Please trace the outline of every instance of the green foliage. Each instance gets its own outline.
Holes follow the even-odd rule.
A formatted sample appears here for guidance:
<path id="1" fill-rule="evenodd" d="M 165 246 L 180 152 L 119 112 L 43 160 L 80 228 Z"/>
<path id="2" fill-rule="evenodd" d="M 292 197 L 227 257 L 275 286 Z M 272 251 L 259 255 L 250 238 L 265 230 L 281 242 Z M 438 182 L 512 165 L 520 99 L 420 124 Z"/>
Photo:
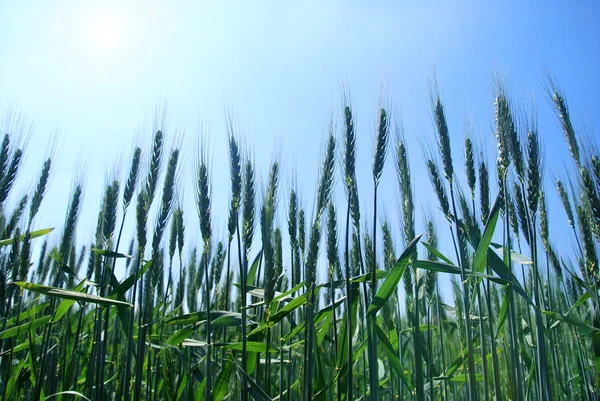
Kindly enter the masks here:
<path id="1" fill-rule="evenodd" d="M 456 172 L 449 121 L 436 87 L 432 102 L 437 154 L 425 150 L 425 167 L 435 195 L 429 206 L 410 166 L 406 137 L 390 137 L 389 129 L 403 130 L 392 123 L 386 109 L 379 109 L 371 166 L 358 166 L 357 133 L 351 104 L 344 102 L 339 142 L 332 124 L 327 137 L 313 204 L 304 204 L 295 182 L 284 191 L 284 160 L 274 162 L 263 182 L 258 167 L 239 146 L 240 140 L 230 117 L 228 127 L 230 188 L 226 226 L 216 227 L 212 212 L 212 169 L 207 150 L 202 148 L 193 172 L 200 243 L 187 233 L 178 174 L 186 172 L 179 149 L 163 150 L 170 137 L 161 130 L 153 131 L 149 155 L 136 146 L 124 177 L 111 177 L 104 187 L 94 233 L 77 232 L 85 192 L 83 182 L 74 182 L 62 229 L 39 229 L 35 221 L 46 212 L 43 203 L 54 161 L 44 158 L 39 177 L 25 177 L 36 184 L 27 195 L 13 193 L 24 154 L 9 132 L 4 134 L 0 147 L 0 399 L 171 400 L 361 400 L 597 399 L 600 368 L 599 238 L 600 234 L 600 165 L 595 144 L 582 141 L 570 120 L 564 94 L 550 86 L 550 96 L 574 164 L 570 174 L 556 181 L 557 192 L 545 190 L 542 134 L 538 134 L 534 115 L 528 128 L 515 123 L 513 101 L 500 81 L 494 93 L 494 132 L 497 148 L 496 163 L 489 164 L 472 136 L 464 141 L 464 177 Z M 378 218 L 377 211 L 390 208 L 390 199 L 377 200 L 377 191 L 384 186 L 384 167 L 388 146 L 395 151 L 400 223 Z M 373 202 L 359 198 L 357 173 L 368 167 L 373 179 Z M 369 229 L 361 215 L 360 200 L 373 208 Z M 564 219 L 571 232 L 555 235 L 553 221 Z M 439 212 L 415 216 L 415 205 L 424 204 Z M 343 202 L 335 202 L 337 179 L 347 194 Z M 131 224 L 134 238 L 121 238 Z M 135 204 L 135 217 L 126 213 L 132 200 Z M 336 145 L 340 144 L 342 160 L 336 161 Z M 561 203 L 564 214 L 553 209 Z M 85 259 L 87 271 L 79 272 Z"/>

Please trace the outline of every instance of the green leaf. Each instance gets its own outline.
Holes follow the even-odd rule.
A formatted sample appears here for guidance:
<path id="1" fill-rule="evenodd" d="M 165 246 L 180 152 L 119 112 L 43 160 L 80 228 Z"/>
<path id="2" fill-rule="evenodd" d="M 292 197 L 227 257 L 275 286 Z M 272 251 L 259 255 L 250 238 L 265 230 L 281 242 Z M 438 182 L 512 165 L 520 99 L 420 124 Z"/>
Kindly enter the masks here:
<path id="1" fill-rule="evenodd" d="M 499 313 L 498 322 L 499 322 L 496 331 L 495 339 L 496 337 L 497 339 L 505 322 L 508 314 L 509 305 L 508 292 L 508 288 L 506 288 L 504 292 L 504 294 L 501 306 Z"/>
<path id="2" fill-rule="evenodd" d="M 250 341 L 246 342 L 247 352 L 256 352 L 261 353 L 266 352 L 266 344 L 263 342 Z M 241 351 L 243 343 L 239 342 L 231 343 L 217 344 L 216 347 L 220 347 L 228 349 L 236 350 Z M 268 351 L 274 354 L 277 350 L 272 348 Z"/>
<path id="3" fill-rule="evenodd" d="M 466 348 L 463 348 L 459 356 L 455 359 L 450 367 L 446 370 L 445 374 L 445 378 L 448 378 L 452 376 L 463 364 L 463 362 L 466 358 L 468 352 Z"/>
<path id="4" fill-rule="evenodd" d="M 167 339 L 166 344 L 168 345 L 177 346 L 190 337 L 197 329 L 197 325 L 193 325 L 184 328 L 177 331 Z"/>
<path id="5" fill-rule="evenodd" d="M 45 325 L 51 321 L 52 316 L 46 315 L 31 322 L 19 325 L 19 326 L 12 327 L 1 332 L 0 333 L 0 339 L 4 339 L 16 336 L 19 333 L 24 333 L 31 329 L 35 329 L 41 327 Z"/>
<path id="6" fill-rule="evenodd" d="M 12 352 L 15 353 L 22 351 L 26 349 L 29 349 L 30 345 L 30 342 L 31 341 L 27 340 L 22 343 L 15 346 L 9 349 L 7 349 L 0 353 L 0 357 L 2 357 Z M 40 342 L 37 337 L 34 340 L 34 345 L 36 345 Z"/>
<path id="7" fill-rule="evenodd" d="M 62 391 L 45 397 L 44 400 L 47 400 L 58 396 L 67 395 L 75 396 L 83 399 L 87 401 L 91 401 L 91 400 L 82 394 L 76 391 Z"/>
<path id="8" fill-rule="evenodd" d="M 215 384 L 212 392 L 211 397 L 213 401 L 222 401 L 227 394 L 227 390 L 229 385 L 232 372 L 233 372 L 234 364 L 227 360 L 223 360 L 223 366 Z"/>
<path id="9" fill-rule="evenodd" d="M 534 263 L 531 259 L 526 256 L 511 250 L 511 258 L 512 262 L 517 263 L 524 265 L 531 265 Z M 492 242 L 491 244 L 500 254 L 504 254 L 504 248 L 502 245 L 495 243 Z"/>
<path id="10" fill-rule="evenodd" d="M 488 251 L 496 226 L 499 215 L 500 205 L 499 197 L 498 199 L 497 197 L 490 212 L 488 220 L 486 224 L 485 230 L 476 250 L 474 261 L 474 268 L 469 279 L 472 279 L 475 273 L 483 273 L 487 264 L 487 257 Z"/>
<path id="11" fill-rule="evenodd" d="M 258 384 L 247 374 L 245 370 L 241 367 L 234 361 L 236 367 L 245 378 L 250 385 L 250 389 L 249 390 L 252 397 L 255 401 L 273 401 Z"/>
<path id="12" fill-rule="evenodd" d="M 488 248 L 488 263 L 490 267 L 500 278 L 509 282 L 515 292 L 525 299 L 529 305 L 534 306 L 533 302 L 524 290 L 520 284 L 517 278 L 511 272 L 507 266 L 497 253 Z"/>
<path id="13" fill-rule="evenodd" d="M 420 269 L 438 272 L 441 273 L 446 273 L 460 275 L 461 271 L 459 267 L 442 262 L 437 261 L 425 260 L 419 260 L 416 262 L 419 269 Z M 474 273 L 474 276 L 486 279 L 499 284 L 504 285 L 511 283 L 506 279 L 493 276 L 483 273 Z M 465 269 L 465 271 L 467 274 L 471 273 L 471 270 Z"/>
<path id="14" fill-rule="evenodd" d="M 315 395 L 315 397 L 319 396 L 329 389 L 336 383 L 341 379 L 347 375 L 349 369 L 348 368 L 347 360 L 345 360 L 344 363 L 338 371 L 333 380 L 318 391 Z M 350 371 L 352 371 L 353 366 L 356 361 L 361 357 L 365 350 L 367 346 L 367 341 L 363 340 L 359 346 L 353 351 L 352 356 L 352 366 L 350 366 Z"/>
<path id="15" fill-rule="evenodd" d="M 461 374 L 462 375 L 457 375 L 452 377 L 448 379 L 449 381 L 463 383 L 468 382 L 469 379 L 467 375 Z M 475 381 L 478 382 L 482 382 L 483 380 L 483 374 L 479 373 L 475 373 Z"/>
<path id="16" fill-rule="evenodd" d="M 249 335 L 255 334 L 275 325 L 291 313 L 306 303 L 307 297 L 306 293 L 296 297 L 290 302 L 285 305 L 275 313 L 271 315 L 268 322 L 264 321 L 256 328 L 252 331 Z M 315 289 L 316 296 L 318 296 L 318 292 L 321 286 L 317 286 Z"/>
<path id="17" fill-rule="evenodd" d="M 0 339 L 10 338 L 30 330 L 34 330 L 51 322 L 56 322 L 62 318 L 75 302 L 74 300 L 66 299 L 60 303 L 58 307 L 52 315 L 48 315 L 35 319 L 35 312 L 30 316 L 32 320 L 31 322 L 22 324 L 21 325 L 9 328 L 0 333 Z M 89 284 L 89 281 L 83 280 L 72 290 L 78 292 L 82 290 L 85 284 Z"/>
<path id="18" fill-rule="evenodd" d="M 461 268 L 452 264 L 448 264 L 443 262 L 427 260 L 419 260 L 415 263 L 417 263 L 417 267 L 421 269 L 443 273 L 457 274 L 461 274 Z"/>
<path id="19" fill-rule="evenodd" d="M 592 294 L 588 291 L 581 295 L 580 297 L 571 307 L 565 314 L 565 316 L 582 305 L 589 299 L 590 299 Z"/>
<path id="20" fill-rule="evenodd" d="M 371 319 L 374 328 L 380 345 L 382 345 L 382 348 L 391 367 L 394 369 L 410 392 L 414 391 L 410 383 L 407 379 L 405 375 L 404 370 L 399 359 L 398 354 L 390 342 L 388 338 L 389 337 L 377 323 L 375 319 Z"/>
<path id="21" fill-rule="evenodd" d="M 102 256 L 113 258 L 126 258 L 131 259 L 135 258 L 133 256 L 108 250 L 96 248 L 91 248 L 90 251 Z"/>
<path id="22" fill-rule="evenodd" d="M 137 274 L 133 273 L 120 283 L 116 289 L 107 297 L 110 299 L 118 299 L 124 295 L 130 288 L 132 288 L 136 281 L 136 275 Z M 149 270 L 152 264 L 152 261 L 147 261 L 142 267 L 138 273 L 138 280 Z"/>
<path id="23" fill-rule="evenodd" d="M 185 347 L 206 347 L 208 344 L 206 342 L 197 340 L 189 339 L 184 339 L 186 340 L 182 341 L 181 345 Z"/>
<path id="24" fill-rule="evenodd" d="M 45 228 L 47 229 L 42 229 L 30 232 L 30 239 L 32 239 L 40 237 L 48 234 L 54 230 L 54 228 Z M 8 239 L 0 240 L 0 246 L 12 245 L 15 241 L 15 238 L 10 238 Z M 27 234 L 22 234 L 17 238 L 17 242 L 22 242 L 25 238 Z"/>
<path id="25" fill-rule="evenodd" d="M 589 325 L 581 321 L 571 317 L 569 317 L 553 311 L 541 310 L 542 313 L 557 320 L 574 326 L 584 330 L 586 335 L 592 332 L 596 332 L 595 335 L 599 335 L 600 329 Z"/>
<path id="26" fill-rule="evenodd" d="M 260 299 L 264 299 L 265 293 L 264 288 L 256 287 L 247 285 L 247 293 L 255 297 Z M 275 290 L 274 295 L 273 302 L 278 301 L 286 302 L 290 302 L 294 298 L 289 295 L 294 291 L 290 291 L 283 293 L 276 291 Z M 265 303 L 260 303 L 263 304 Z"/>
<path id="27" fill-rule="evenodd" d="M 254 282 L 256 278 L 258 267 L 262 258 L 262 249 L 261 249 L 256 256 L 247 275 L 247 285 L 252 285 Z"/>
<path id="28" fill-rule="evenodd" d="M 421 242 L 422 246 L 423 244 L 427 250 L 447 264 L 454 265 L 454 263 L 448 258 L 444 255 L 442 254 L 436 249 L 426 242 Z"/>
<path id="29" fill-rule="evenodd" d="M 316 334 L 317 342 L 317 347 L 320 347 L 326 335 L 329 334 L 329 330 L 331 326 L 333 318 L 333 313 L 328 315 L 323 324 L 318 330 Z"/>
<path id="30" fill-rule="evenodd" d="M 333 305 L 331 304 L 327 305 L 317 312 L 314 316 L 314 323 L 315 327 L 322 321 L 328 318 L 332 314 L 333 310 L 343 303 L 346 298 L 345 296 L 334 301 Z M 287 341 L 300 333 L 304 331 L 305 321 L 304 321 L 299 324 L 292 330 L 288 334 L 284 336 L 283 340 Z"/>
<path id="31" fill-rule="evenodd" d="M 13 284 L 21 288 L 38 293 L 62 299 L 67 299 L 82 302 L 94 303 L 96 304 L 109 306 L 110 305 L 121 305 L 130 307 L 134 305 L 128 303 L 92 295 L 69 290 L 25 282 L 13 282 Z"/>
<path id="32" fill-rule="evenodd" d="M 241 314 L 242 313 L 216 310 L 214 311 L 210 311 L 211 325 L 215 327 L 237 326 L 241 325 Z M 205 311 L 192 312 L 194 313 L 185 314 L 169 319 L 164 323 L 171 325 L 184 324 L 192 324 L 204 321 L 207 319 L 207 312 Z M 248 320 L 249 322 L 253 323 L 252 321 Z"/>
<path id="33" fill-rule="evenodd" d="M 422 235 L 421 234 L 411 241 L 411 242 L 403 252 L 381 286 L 378 290 L 371 304 L 368 309 L 367 313 L 374 317 L 396 290 L 399 283 L 405 271 L 417 245 Z"/>
<path id="34" fill-rule="evenodd" d="M 359 275 L 351 278 L 350 282 L 357 283 L 368 282 L 371 278 L 371 273 L 364 273 L 366 274 Z M 387 278 L 388 272 L 381 270 L 376 270 L 375 275 L 376 273 L 376 279 L 378 280 Z M 345 281 L 340 280 L 340 283 L 345 283 Z"/>
<path id="35" fill-rule="evenodd" d="M 65 277 L 65 281 L 69 281 L 65 274 L 63 273 L 66 273 L 71 276 L 78 279 L 78 277 L 75 270 L 70 266 L 68 266 L 66 262 L 64 262 L 57 248 L 55 247 L 49 254 L 49 255 L 60 267 L 60 274 L 61 274 Z"/>

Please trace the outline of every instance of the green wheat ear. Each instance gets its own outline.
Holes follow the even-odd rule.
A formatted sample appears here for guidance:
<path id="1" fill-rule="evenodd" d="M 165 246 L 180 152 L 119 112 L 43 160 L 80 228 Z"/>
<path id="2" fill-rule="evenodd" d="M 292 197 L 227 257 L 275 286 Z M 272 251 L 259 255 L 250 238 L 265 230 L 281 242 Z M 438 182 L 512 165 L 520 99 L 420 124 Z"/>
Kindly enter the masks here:
<path id="1" fill-rule="evenodd" d="M 600 198 L 598 192 L 590 174 L 589 169 L 582 167 L 580 170 L 581 177 L 584 191 L 590 206 L 592 216 L 595 220 L 595 225 L 600 225 Z"/>
<path id="2" fill-rule="evenodd" d="M 578 168 L 581 167 L 581 163 L 579 147 L 574 129 L 572 125 L 567 105 L 563 95 L 556 90 L 554 90 L 552 94 L 552 100 L 556 108 L 557 115 L 561 124 L 561 127 L 570 152 Z"/>
<path id="3" fill-rule="evenodd" d="M 218 288 L 219 284 L 221 280 L 223 267 L 225 260 L 226 255 L 226 251 L 224 248 L 223 244 L 220 240 L 217 245 L 215 254 L 212 260 L 211 267 L 211 272 L 212 278 L 211 282 L 214 288 Z"/>
<path id="4" fill-rule="evenodd" d="M 113 236 L 116 225 L 117 210 L 119 190 L 119 182 L 115 180 L 111 184 L 107 186 L 105 194 L 104 203 L 104 218 L 102 226 L 103 228 L 103 240 L 106 245 L 109 242 Z"/>
<path id="5" fill-rule="evenodd" d="M 583 205 L 577 205 L 576 209 L 578 220 L 578 225 L 582 240 L 584 253 L 584 269 L 581 270 L 587 282 L 598 283 L 598 258 L 593 239 L 589 213 L 587 213 Z"/>
<path id="6" fill-rule="evenodd" d="M 539 204 L 540 226 L 540 234 L 544 248 L 546 252 L 550 252 L 549 234 L 549 228 L 548 215 L 544 191 L 540 191 L 539 196 Z"/>
<path id="7" fill-rule="evenodd" d="M 170 263 L 173 264 L 172 263 L 175 253 L 177 246 L 177 235 L 178 229 L 177 225 L 178 221 L 175 217 L 175 212 L 172 220 L 171 223 L 171 229 L 169 237 L 168 254 Z"/>
<path id="8" fill-rule="evenodd" d="M 449 134 L 445 116 L 444 109 L 439 96 L 436 96 L 434 103 L 434 117 L 437 134 L 438 134 L 437 139 L 439 149 L 442 160 L 442 164 L 445 177 L 449 183 L 452 183 L 453 177 L 453 166 Z"/>
<path id="9" fill-rule="evenodd" d="M 163 149 L 163 144 L 164 140 L 162 131 L 158 130 L 155 135 L 153 145 L 149 168 L 144 191 L 147 197 L 148 208 L 153 201 L 159 177 L 160 167 L 162 159 Z"/>
<path id="10" fill-rule="evenodd" d="M 22 155 L 22 149 L 17 149 L 13 154 L 11 161 L 7 168 L 6 172 L 0 180 L 0 205 L 3 205 L 12 189 L 14 183 L 21 163 Z"/>
<path id="11" fill-rule="evenodd" d="M 438 275 L 436 271 L 431 270 L 427 270 L 425 274 L 425 283 L 427 296 L 430 303 L 434 300 L 436 293 Z M 436 228 L 434 222 L 431 220 L 427 220 L 425 229 L 426 235 L 426 242 L 434 249 L 438 249 L 438 237 Z M 435 261 L 437 260 L 437 255 L 433 254 L 429 251 L 428 252 L 427 259 Z"/>
<path id="12" fill-rule="evenodd" d="M 156 221 L 152 246 L 154 255 L 158 251 L 165 230 L 167 226 L 168 220 L 171 214 L 175 193 L 176 177 L 179 154 L 179 150 L 176 149 L 171 152 L 168 163 L 164 182 L 159 214 Z"/>
<path id="13" fill-rule="evenodd" d="M 133 156 L 130 171 L 124 191 L 123 196 L 123 209 L 127 209 L 132 199 L 137 185 L 139 174 L 139 170 L 141 159 L 141 150 L 140 146 L 135 148 Z"/>
<path id="14" fill-rule="evenodd" d="M 439 170 L 437 164 L 432 160 L 427 160 L 427 166 L 430 180 L 433 186 L 440 205 L 442 211 L 446 217 L 450 218 L 450 207 L 447 192 L 443 182 L 440 176 Z"/>
<path id="15" fill-rule="evenodd" d="M 1 225 L 2 229 L 2 238 L 11 238 L 12 234 L 16 228 L 25 210 L 28 199 L 28 195 L 24 195 L 14 209 L 9 219 L 5 224 Z"/>
<path id="16" fill-rule="evenodd" d="M 381 108 L 379 115 L 379 121 L 377 133 L 373 158 L 373 178 L 376 186 L 379 182 L 384 165 L 387 152 L 387 145 L 389 136 L 388 117 L 385 109 Z"/>
<path id="17" fill-rule="evenodd" d="M 136 236 L 138 245 L 140 250 L 145 249 L 147 238 L 146 224 L 147 220 L 148 211 L 147 202 L 147 196 L 145 192 L 141 191 L 138 195 L 136 211 Z"/>
<path id="18" fill-rule="evenodd" d="M 495 132 L 498 151 L 497 163 L 498 171 L 498 175 L 502 181 L 507 173 L 510 160 L 509 161 L 508 141 L 509 131 L 515 127 L 511 127 L 512 123 L 512 119 L 508 103 L 502 92 L 496 96 L 495 105 Z"/>
<path id="19" fill-rule="evenodd" d="M 0 146 L 0 177 L 4 177 L 8 166 L 9 155 L 10 151 L 10 138 L 8 134 L 5 134 L 1 145 Z"/>
<path id="20" fill-rule="evenodd" d="M 335 207 L 333 202 L 330 202 L 327 213 L 327 242 L 326 246 L 327 252 L 327 259 L 329 263 L 330 270 L 329 272 L 332 278 L 335 272 L 340 278 L 341 274 L 335 269 L 339 269 L 338 250 L 338 242 L 337 225 L 336 212 Z"/>
<path id="21" fill-rule="evenodd" d="M 325 209 L 330 197 L 334 179 L 335 161 L 335 150 L 336 142 L 333 133 L 330 133 L 328 140 L 326 154 L 321 169 L 321 176 L 317 190 L 316 215 L 316 219 L 320 219 L 321 216 Z"/>
<path id="22" fill-rule="evenodd" d="M 538 204 L 540 196 L 541 184 L 542 186 L 540 151 L 537 130 L 532 130 L 528 132 L 527 141 L 527 153 L 528 157 L 527 170 L 527 201 L 529 212 L 533 215 L 535 215 L 538 209 Z"/>
<path id="23" fill-rule="evenodd" d="M 475 197 L 476 177 L 474 156 L 473 153 L 473 147 L 472 142 L 470 138 L 465 138 L 465 169 L 467 178 L 467 182 L 471 192 L 472 199 L 476 198 Z"/>
<path id="24" fill-rule="evenodd" d="M 481 160 L 479 164 L 479 186 L 480 206 L 481 218 L 483 225 L 487 222 L 490 210 L 489 185 L 489 176 L 486 164 L 482 155 L 480 158 Z"/>
<path id="25" fill-rule="evenodd" d="M 176 220 L 177 231 L 177 235 L 178 251 L 180 259 L 182 254 L 185 238 L 185 232 L 184 213 L 180 206 L 175 210 L 174 217 L 175 222 Z"/>
<path id="26" fill-rule="evenodd" d="M 31 201 L 29 217 L 30 224 L 33 219 L 39 210 L 43 198 L 45 193 L 49 177 L 51 164 L 51 160 L 47 159 L 44 163 L 40 177 L 33 196 Z"/>
<path id="27" fill-rule="evenodd" d="M 403 228 L 403 235 L 405 244 L 407 244 L 415 238 L 414 213 L 414 202 L 412 190 L 411 175 L 409 166 L 409 162 L 404 141 L 400 140 L 397 149 L 397 170 L 400 192 L 401 205 Z M 448 212 L 449 206 L 447 208 L 441 207 Z M 410 274 L 408 271 L 404 274 Z M 442 198 L 445 196 L 441 193 Z"/>
<path id="28" fill-rule="evenodd" d="M 519 218 L 517 212 L 515 208 L 515 204 L 513 201 L 510 192 L 505 195 L 506 208 L 507 210 L 507 216 L 509 220 L 509 223 L 514 234 L 518 242 L 520 241 Z"/>
<path id="29" fill-rule="evenodd" d="M 231 181 L 231 201 L 228 222 L 228 228 L 229 240 L 232 240 L 237 228 L 242 194 L 242 168 L 239 148 L 230 123 L 229 150 L 229 158 Z"/>
<path id="30" fill-rule="evenodd" d="M 591 158 L 592 169 L 593 169 L 595 181 L 597 186 L 600 186 L 600 158 L 595 153 Z"/>
<path id="31" fill-rule="evenodd" d="M 78 184 L 72 194 L 70 204 L 64 226 L 64 230 L 59 247 L 59 253 L 63 261 L 66 261 L 67 253 L 73 242 L 75 231 L 82 199 L 82 187 Z"/>
<path id="32" fill-rule="evenodd" d="M 208 167 L 205 160 L 202 160 L 198 168 L 197 175 L 197 180 L 196 201 L 200 225 L 200 229 L 203 241 L 207 247 L 210 242 L 212 234 L 211 221 L 211 209 L 210 186 L 208 174 Z"/>
<path id="33" fill-rule="evenodd" d="M 562 204 L 567 217 L 567 220 L 572 229 L 575 229 L 574 215 L 569 196 L 564 187 L 564 186 L 560 180 L 557 180 L 556 185 L 557 190 Z"/>
<path id="34" fill-rule="evenodd" d="M 352 112 L 350 106 L 346 106 L 344 110 L 345 134 L 344 163 L 345 182 L 347 191 L 349 192 L 355 179 L 356 149 L 356 139 Z"/>
<path id="35" fill-rule="evenodd" d="M 513 186 L 514 190 L 515 201 L 517 209 L 517 213 L 519 220 L 520 226 L 523 232 L 525 238 L 528 244 L 531 244 L 531 234 L 529 229 L 528 218 L 528 214 L 524 197 L 524 195 L 521 189 L 521 186 L 515 182 Z"/>
<path id="36" fill-rule="evenodd" d="M 243 203 L 242 209 L 243 227 L 243 242 L 248 252 L 251 246 L 254 234 L 255 222 L 255 193 L 254 172 L 251 160 L 247 160 L 244 171 Z"/>
<path id="37" fill-rule="evenodd" d="M 298 244 L 302 254 L 304 257 L 305 249 L 306 234 L 305 221 L 305 213 L 303 209 L 300 209 L 298 216 Z"/>

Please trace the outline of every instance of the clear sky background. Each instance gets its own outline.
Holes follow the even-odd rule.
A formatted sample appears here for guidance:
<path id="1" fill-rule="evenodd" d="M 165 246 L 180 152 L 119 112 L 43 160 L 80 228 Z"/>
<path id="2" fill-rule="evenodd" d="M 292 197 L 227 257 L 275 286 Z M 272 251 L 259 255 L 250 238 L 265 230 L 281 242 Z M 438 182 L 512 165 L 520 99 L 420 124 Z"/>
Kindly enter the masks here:
<path id="1" fill-rule="evenodd" d="M 528 111 L 534 98 L 546 163 L 545 176 L 551 196 L 551 230 L 556 243 L 573 245 L 562 211 L 554 196 L 552 178 L 563 177 L 571 162 L 545 90 L 544 68 L 551 70 L 566 93 L 576 129 L 594 138 L 600 111 L 600 11 L 596 2 L 566 2 L 396 1 L 362 2 L 349 0 L 321 2 L 225 2 L 29 1 L 0 3 L 0 115 L 19 112 L 32 127 L 23 170 L 9 206 L 36 181 L 43 159 L 54 145 L 52 182 L 35 225 L 62 227 L 73 177 L 85 177 L 85 199 L 80 221 L 79 240 L 91 241 L 105 181 L 113 174 L 126 175 L 134 144 L 150 148 L 155 110 L 167 106 L 167 145 L 182 145 L 184 156 L 180 182 L 187 205 L 186 225 L 191 231 L 198 232 L 191 183 L 200 127 L 205 126 L 213 156 L 214 227 L 225 240 L 229 183 L 224 109 L 232 110 L 255 160 L 263 183 L 271 160 L 278 159 L 283 166 L 279 223 L 285 227 L 290 178 L 294 173 L 310 216 L 324 139 L 332 116 L 339 127 L 344 87 L 350 92 L 357 122 L 359 183 L 366 221 L 371 220 L 371 156 L 376 114 L 382 86 L 391 102 L 393 118 L 402 122 L 410 153 L 417 207 L 437 207 L 423 164 L 420 142 L 435 144 L 429 102 L 430 86 L 435 70 L 446 110 L 457 167 L 462 164 L 462 144 L 468 124 L 479 149 L 486 151 L 488 163 L 494 164 L 493 124 L 493 74 L 504 74 L 514 99 Z M 398 234 L 397 183 L 392 157 L 388 157 L 381 186 L 380 215 L 389 217 Z M 344 195 L 338 179 L 336 197 L 342 203 Z"/>

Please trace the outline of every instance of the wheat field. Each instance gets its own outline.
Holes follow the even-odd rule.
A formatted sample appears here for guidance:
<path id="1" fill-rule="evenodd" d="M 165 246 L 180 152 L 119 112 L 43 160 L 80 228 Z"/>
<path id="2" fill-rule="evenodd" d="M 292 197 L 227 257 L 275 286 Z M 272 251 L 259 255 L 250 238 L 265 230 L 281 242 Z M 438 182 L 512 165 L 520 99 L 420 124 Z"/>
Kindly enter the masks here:
<path id="1" fill-rule="evenodd" d="M 128 161 L 126 176 L 105 185 L 92 243 L 84 243 L 76 233 L 86 186 L 74 180 L 62 227 L 41 227 L 36 223 L 54 161 L 46 159 L 30 195 L 14 193 L 15 181 L 35 178 L 18 175 L 25 154 L 19 133 L 4 129 L 0 151 L 0 323 L 0 384 L 2 400 L 331 400 L 600 400 L 600 314 L 598 253 L 600 249 L 600 154 L 596 145 L 575 132 L 564 93 L 548 78 L 547 91 L 573 165 L 573 174 L 551 187 L 544 187 L 543 135 L 538 132 L 534 113 L 526 113 L 526 124 L 517 124 L 515 101 L 500 82 L 494 89 L 493 117 L 497 154 L 478 154 L 473 137 L 466 136 L 463 148 L 452 148 L 450 138 L 463 134 L 449 131 L 443 102 L 435 91 L 430 104 L 435 127 L 424 160 L 435 196 L 430 212 L 416 216 L 417 197 L 408 155 L 414 154 L 383 104 L 379 109 L 373 149 L 357 149 L 352 104 L 347 100 L 339 112 L 341 118 L 328 134 L 321 159 L 313 205 L 306 203 L 275 160 L 266 177 L 257 177 L 255 165 L 234 123 L 229 123 L 228 152 L 211 163 L 209 146 L 202 146 L 192 163 L 182 170 L 181 148 L 170 147 L 170 133 L 162 130 L 146 133 L 149 153 L 136 146 Z M 227 226 L 217 227 L 211 218 L 212 170 L 230 170 L 230 200 Z M 376 214 L 387 200 L 377 197 L 385 163 L 394 165 L 401 220 L 400 225 Z M 183 190 L 180 174 L 192 174 L 194 186 L 185 190 L 194 196 L 196 207 L 185 210 L 177 195 Z M 358 194 L 357 170 L 371 172 L 372 184 Z M 549 229 L 551 221 L 566 220 L 572 231 L 556 234 Z M 551 197 L 563 205 L 564 213 L 549 215 L 546 204 Z M 372 165 L 357 165 L 357 151 L 372 154 Z M 333 197 L 335 181 L 344 186 L 346 198 Z M 453 292 L 441 295 L 440 279 L 448 280 Z M 187 232 L 199 229 L 200 239 L 194 243 Z M 126 238 L 124 226 L 134 227 L 132 238 Z M 361 202 L 372 210 L 367 220 Z"/>

